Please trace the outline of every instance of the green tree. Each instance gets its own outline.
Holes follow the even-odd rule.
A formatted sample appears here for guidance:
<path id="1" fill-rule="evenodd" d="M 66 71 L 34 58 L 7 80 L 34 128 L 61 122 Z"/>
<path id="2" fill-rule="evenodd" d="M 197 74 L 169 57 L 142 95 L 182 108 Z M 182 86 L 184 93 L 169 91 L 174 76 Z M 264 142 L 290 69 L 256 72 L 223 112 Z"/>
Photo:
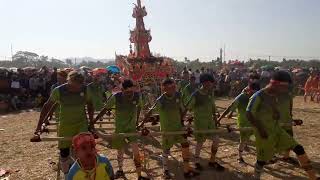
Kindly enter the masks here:
<path id="1" fill-rule="evenodd" d="M 26 51 L 18 51 L 17 53 L 13 55 L 12 59 L 14 60 L 12 61 L 22 62 L 29 63 L 29 62 L 33 63 L 39 60 L 39 55 L 35 53 Z"/>
<path id="2" fill-rule="evenodd" d="M 73 66 L 73 62 L 72 59 L 66 59 L 66 64 L 70 66 L 69 67 Z"/>

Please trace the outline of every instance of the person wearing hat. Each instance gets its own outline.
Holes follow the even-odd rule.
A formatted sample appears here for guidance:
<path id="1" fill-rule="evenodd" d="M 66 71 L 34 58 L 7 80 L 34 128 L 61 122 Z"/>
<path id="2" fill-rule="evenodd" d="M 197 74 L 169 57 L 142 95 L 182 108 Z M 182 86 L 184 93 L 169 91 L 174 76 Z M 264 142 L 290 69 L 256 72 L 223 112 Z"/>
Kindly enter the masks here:
<path id="1" fill-rule="evenodd" d="M 247 87 L 243 90 L 241 94 L 237 96 L 231 104 L 221 115 L 218 119 L 218 124 L 220 124 L 221 120 L 230 112 L 237 110 L 237 126 L 240 128 L 244 128 L 251 127 L 251 125 L 248 120 L 246 116 L 246 108 L 248 104 L 249 100 L 250 97 L 256 92 L 260 90 L 260 87 L 259 82 L 250 81 Z M 239 154 L 238 152 L 239 157 L 238 162 L 241 163 L 245 163 L 245 162 L 242 155 L 250 140 L 250 136 L 253 135 L 253 131 L 249 130 L 243 131 L 241 129 L 240 134 L 240 143 L 238 148 Z"/>
<path id="2" fill-rule="evenodd" d="M 88 115 L 90 120 L 93 121 L 93 111 L 92 102 L 87 95 L 86 88 L 83 83 L 84 83 L 84 78 L 78 71 L 73 71 L 68 74 L 67 83 L 57 87 L 52 91 L 49 99 L 44 105 L 41 112 L 38 124 L 33 137 L 31 139 L 32 142 L 36 142 L 41 140 L 40 137 L 42 125 L 46 120 L 53 112 L 57 108 L 59 108 L 58 137 L 72 137 L 76 135 L 81 132 L 88 132 L 88 122 L 86 114 L 85 106 L 87 106 Z M 61 167 L 63 172 L 66 174 L 68 171 L 72 162 L 70 156 L 71 141 L 59 141 L 58 146 L 60 153 Z"/>
<path id="3" fill-rule="evenodd" d="M 101 69 L 95 69 L 92 71 L 93 81 L 87 85 L 87 92 L 90 99 L 92 99 L 94 109 L 96 110 L 94 111 L 100 111 L 103 107 L 104 103 L 106 99 L 106 95 L 105 93 L 106 91 L 104 86 L 103 85 L 104 79 L 105 79 L 104 75 L 105 76 L 107 72 L 106 70 L 104 71 Z"/>
<path id="4" fill-rule="evenodd" d="M 295 153 L 301 166 L 306 172 L 310 180 L 318 179 L 309 159 L 302 145 L 297 142 L 280 124 L 283 118 L 287 118 L 286 113 L 290 111 L 290 105 L 283 106 L 286 102 L 290 102 L 290 97 L 287 95 L 290 91 L 290 84 L 292 84 L 292 80 L 290 74 L 284 71 L 276 71 L 273 75 L 268 85 L 263 89 L 257 92 L 251 97 L 246 110 L 247 112 L 247 117 L 249 121 L 254 128 L 254 132 L 256 139 L 257 160 L 255 166 L 255 171 L 254 176 L 259 179 L 266 163 L 272 159 L 275 153 L 291 150 Z"/>
<path id="5" fill-rule="evenodd" d="M 73 137 L 72 144 L 73 150 L 76 156 L 76 160 L 73 164 L 69 171 L 66 180 L 86 180 L 84 179 L 92 180 L 90 179 L 97 180 L 114 180 L 114 174 L 112 166 L 108 158 L 103 155 L 97 153 L 96 145 L 95 140 L 92 134 L 88 133 L 81 133 Z"/>
<path id="6" fill-rule="evenodd" d="M 202 73 L 200 79 L 201 87 L 193 93 L 190 98 L 191 103 L 189 104 L 194 114 L 194 130 L 210 130 L 216 128 L 216 114 L 215 116 L 216 111 L 215 100 L 213 90 L 215 81 L 212 75 L 207 73 Z M 219 140 L 216 135 L 208 134 L 195 134 L 195 138 L 197 142 L 195 150 L 195 164 L 197 170 L 203 170 L 202 166 L 199 158 L 201 149 L 206 139 L 212 139 L 211 156 L 208 165 L 214 169 L 218 171 L 224 171 L 225 168 L 216 162 L 216 154 L 218 150 Z"/>

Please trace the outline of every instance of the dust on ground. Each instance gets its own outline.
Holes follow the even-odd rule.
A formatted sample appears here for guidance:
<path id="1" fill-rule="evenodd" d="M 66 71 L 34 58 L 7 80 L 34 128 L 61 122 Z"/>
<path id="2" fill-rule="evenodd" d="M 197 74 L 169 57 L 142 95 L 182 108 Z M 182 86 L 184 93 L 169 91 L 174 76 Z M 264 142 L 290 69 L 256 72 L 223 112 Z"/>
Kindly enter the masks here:
<path id="1" fill-rule="evenodd" d="M 40 113 L 36 111 L 23 111 L 18 113 L 2 115 L 0 117 L 0 129 L 4 129 L 0 134 L 0 167 L 11 171 L 10 179 L 17 180 L 43 180 L 56 179 L 56 164 L 58 160 L 57 142 L 49 142 L 31 143 L 29 140 L 33 133 Z M 197 179 L 251 179 L 255 158 L 255 152 L 252 146 L 251 151 L 244 156 L 244 158 L 248 165 L 241 165 L 237 162 L 238 154 L 238 142 L 239 136 L 237 132 L 220 134 L 221 144 L 217 156 L 218 162 L 226 167 L 226 171 L 221 173 L 206 168 Z M 294 100 L 294 118 L 304 119 L 304 124 L 300 127 L 294 127 L 295 138 L 303 145 L 318 173 L 320 170 L 320 108 L 319 104 L 313 103 L 303 103 L 303 97 L 296 97 Z M 267 165 L 266 170 L 261 179 L 307 179 L 305 172 L 296 165 L 292 165 L 278 160 L 275 164 Z M 146 153 L 146 160 L 147 174 L 154 179 L 162 179 L 161 175 L 162 171 L 161 164 L 160 138 L 150 138 L 143 141 L 152 145 L 142 145 Z M 170 171 L 174 174 L 175 179 L 183 179 L 182 168 L 182 159 L 179 147 L 175 147 L 171 149 L 171 157 L 169 160 Z M 111 161 L 115 171 L 117 171 L 116 150 L 110 149 L 110 143 L 98 139 L 98 146 L 99 152 L 107 156 Z M 126 150 L 124 171 L 125 171 L 127 179 L 137 179 L 135 173 L 131 150 L 130 148 Z M 201 164 L 206 165 L 210 156 L 210 148 L 211 142 L 207 140 L 201 153 Z M 217 106 L 226 107 L 232 101 L 227 99 L 218 99 Z M 191 141 L 191 147 L 193 153 L 195 142 Z M 235 120 L 225 120 L 224 123 L 233 123 Z M 48 136 L 55 136 L 54 132 Z M 290 156 L 295 156 L 292 152 Z"/>

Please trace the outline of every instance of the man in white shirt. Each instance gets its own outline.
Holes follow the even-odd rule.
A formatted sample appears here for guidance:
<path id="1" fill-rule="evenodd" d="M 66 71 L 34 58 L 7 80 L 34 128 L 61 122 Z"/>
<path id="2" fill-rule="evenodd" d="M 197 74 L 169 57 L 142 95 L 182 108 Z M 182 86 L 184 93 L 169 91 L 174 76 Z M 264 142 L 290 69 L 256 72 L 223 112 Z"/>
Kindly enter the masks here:
<path id="1" fill-rule="evenodd" d="M 35 91 L 39 88 L 38 87 L 36 80 L 37 82 L 37 79 L 35 75 L 33 75 L 29 80 L 29 86 L 30 90 Z"/>
<path id="2" fill-rule="evenodd" d="M 195 78 L 195 82 L 198 86 L 200 83 L 200 74 L 201 76 L 199 69 L 197 69 L 194 74 Z"/>

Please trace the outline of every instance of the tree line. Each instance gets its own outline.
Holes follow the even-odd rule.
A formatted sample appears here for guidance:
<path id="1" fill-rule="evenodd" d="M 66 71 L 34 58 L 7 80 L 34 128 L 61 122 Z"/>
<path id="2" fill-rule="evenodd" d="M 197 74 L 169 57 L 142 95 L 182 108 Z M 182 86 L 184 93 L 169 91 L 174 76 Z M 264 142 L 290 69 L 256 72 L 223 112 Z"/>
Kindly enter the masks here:
<path id="1" fill-rule="evenodd" d="M 51 68 L 55 67 L 60 68 L 74 67 L 77 68 L 83 66 L 91 68 L 106 67 L 110 65 L 114 65 L 115 61 L 102 62 L 98 60 L 94 62 L 92 58 L 83 59 L 77 63 L 72 59 L 68 59 L 62 60 L 54 58 L 49 58 L 48 56 L 42 55 L 41 56 L 33 52 L 23 51 L 19 51 L 12 56 L 12 61 L 0 61 L 0 67 L 8 67 L 6 68 L 14 67 L 18 68 L 31 67 L 40 68 L 44 66 Z M 259 68 L 266 65 L 276 67 L 280 67 L 288 69 L 295 68 L 313 68 L 320 69 L 320 60 L 314 59 L 308 61 L 299 59 L 285 59 L 285 58 L 280 61 L 271 61 L 264 59 L 250 59 L 244 63 L 245 67 Z M 214 60 L 208 62 L 204 62 L 199 59 L 191 60 L 184 58 L 184 61 L 173 60 L 173 64 L 178 72 L 181 72 L 185 67 L 190 68 L 193 70 L 204 68 L 209 69 L 219 70 L 224 65 L 229 63 L 227 62 L 223 62 L 218 58 Z"/>
<path id="2" fill-rule="evenodd" d="M 72 59 L 68 59 L 62 60 L 54 58 L 50 58 L 47 56 L 43 55 L 39 56 L 38 54 L 32 52 L 24 51 L 18 51 L 17 53 L 13 55 L 12 60 L 13 61 L 0 61 L 0 67 L 12 68 L 13 67 L 20 68 L 29 67 L 40 68 L 44 66 L 51 68 L 55 67 L 60 68 L 78 68 L 82 66 L 85 66 L 91 68 L 106 67 L 114 64 L 114 61 L 103 62 L 98 60 L 97 61 L 93 61 L 93 59 L 88 57 L 86 61 L 86 58 L 81 58 L 82 60 L 81 61 L 77 63 Z"/>

